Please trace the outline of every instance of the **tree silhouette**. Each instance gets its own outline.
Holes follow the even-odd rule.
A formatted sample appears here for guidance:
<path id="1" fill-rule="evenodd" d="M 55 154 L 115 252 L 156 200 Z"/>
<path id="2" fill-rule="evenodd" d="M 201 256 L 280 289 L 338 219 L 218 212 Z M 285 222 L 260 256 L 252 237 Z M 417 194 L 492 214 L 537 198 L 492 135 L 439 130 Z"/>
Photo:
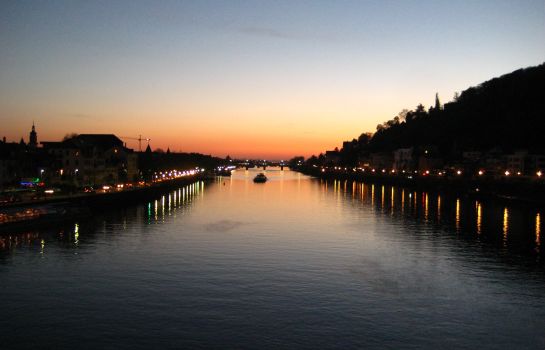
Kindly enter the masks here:
<path id="1" fill-rule="evenodd" d="M 441 105 L 438 94 L 435 95 L 435 104 L 428 113 L 422 103 L 418 104 L 414 110 L 403 111 L 390 120 L 378 125 L 374 134 L 361 134 L 357 141 L 357 152 L 361 157 L 373 152 L 393 151 L 400 148 L 408 148 L 433 147 L 436 152 L 436 156 L 448 160 L 460 159 L 463 151 L 500 152 L 505 154 L 520 149 L 525 149 L 532 153 L 545 153 L 545 122 L 543 122 L 543 111 L 545 111 L 545 63 L 538 66 L 518 70 L 467 89 L 460 94 L 456 93 L 452 102 Z"/>

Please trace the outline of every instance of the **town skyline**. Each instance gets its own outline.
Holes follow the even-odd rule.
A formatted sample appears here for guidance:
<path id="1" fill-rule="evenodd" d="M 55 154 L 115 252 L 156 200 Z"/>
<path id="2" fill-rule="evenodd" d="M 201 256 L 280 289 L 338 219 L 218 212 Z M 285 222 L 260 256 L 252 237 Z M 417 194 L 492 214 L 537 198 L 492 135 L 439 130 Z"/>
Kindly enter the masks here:
<path id="1" fill-rule="evenodd" d="M 542 42 L 545 32 L 545 12 L 541 1 L 514 3 L 509 1 L 396 3 L 344 1 L 303 3 L 279 2 L 266 4 L 253 2 L 219 4 L 214 2 L 149 4 L 141 2 L 120 2 L 106 6 L 98 2 L 52 2 L 36 4 L 12 3 L 3 5 L 0 41 L 6 55 L 1 56 L 0 118 L 3 136 L 13 142 L 27 136 L 29 126 L 35 121 L 41 140 L 58 140 L 70 133 L 110 133 L 121 136 L 151 138 L 151 147 L 224 156 L 280 159 L 298 155 L 307 156 L 339 146 L 342 140 L 351 139 L 363 132 L 374 132 L 376 125 L 392 118 L 404 109 L 412 109 L 420 103 L 430 107 L 437 91 L 443 103 L 450 101 L 455 93 L 502 74 L 542 63 L 545 52 Z M 138 150 L 137 141 L 126 140 L 128 147 Z"/>

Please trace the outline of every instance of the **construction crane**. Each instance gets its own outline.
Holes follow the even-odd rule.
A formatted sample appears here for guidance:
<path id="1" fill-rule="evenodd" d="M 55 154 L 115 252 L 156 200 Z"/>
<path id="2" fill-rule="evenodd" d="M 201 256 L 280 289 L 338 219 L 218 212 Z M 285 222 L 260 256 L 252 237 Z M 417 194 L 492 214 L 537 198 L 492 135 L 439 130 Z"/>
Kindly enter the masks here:
<path id="1" fill-rule="evenodd" d="M 149 138 L 142 138 L 142 134 L 141 136 L 140 134 L 138 138 L 132 137 L 128 137 L 122 136 L 119 138 L 124 139 L 137 140 L 139 144 L 139 152 L 141 152 L 141 142 L 142 140 L 147 141 L 147 145 L 149 146 L 149 142 L 152 140 Z"/>

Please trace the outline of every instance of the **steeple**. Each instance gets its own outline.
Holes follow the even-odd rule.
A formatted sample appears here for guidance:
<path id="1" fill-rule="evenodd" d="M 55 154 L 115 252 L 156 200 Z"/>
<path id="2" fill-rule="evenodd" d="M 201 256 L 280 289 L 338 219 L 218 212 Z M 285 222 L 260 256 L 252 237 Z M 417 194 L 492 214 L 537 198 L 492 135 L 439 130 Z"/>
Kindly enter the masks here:
<path id="1" fill-rule="evenodd" d="M 33 120 L 31 131 L 29 135 L 29 147 L 34 148 L 36 148 L 38 144 L 37 141 L 37 134 L 35 130 L 35 125 Z"/>

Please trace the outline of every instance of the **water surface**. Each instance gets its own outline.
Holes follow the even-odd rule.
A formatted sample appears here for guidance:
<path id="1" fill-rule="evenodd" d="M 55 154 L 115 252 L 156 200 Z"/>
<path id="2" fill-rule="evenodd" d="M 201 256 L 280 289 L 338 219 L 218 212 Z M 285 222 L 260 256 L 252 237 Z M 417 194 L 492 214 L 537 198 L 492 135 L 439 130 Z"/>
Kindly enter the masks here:
<path id="1" fill-rule="evenodd" d="M 267 169 L 268 182 L 262 185 L 251 182 L 258 170 L 241 171 L 209 183 L 199 182 L 169 193 L 147 203 L 131 205 L 98 215 L 94 219 L 0 238 L 0 295 L 3 302 L 0 338 L 1 349 L 38 348 L 72 349 L 207 348 L 374 348 L 545 349 L 545 269 L 543 265 L 542 223 L 544 214 L 533 208 L 520 208 L 387 186 L 335 181 L 325 182 L 293 172 Z"/>

